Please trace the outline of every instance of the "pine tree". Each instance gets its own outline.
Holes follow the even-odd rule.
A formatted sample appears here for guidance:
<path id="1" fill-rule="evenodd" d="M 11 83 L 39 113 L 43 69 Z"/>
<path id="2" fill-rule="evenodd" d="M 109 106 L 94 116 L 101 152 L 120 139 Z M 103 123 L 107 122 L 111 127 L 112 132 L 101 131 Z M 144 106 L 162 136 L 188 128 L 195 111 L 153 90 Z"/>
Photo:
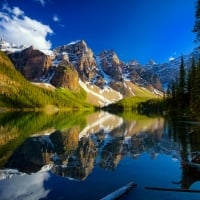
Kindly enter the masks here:
<path id="1" fill-rule="evenodd" d="M 191 62 L 191 65 L 189 69 L 188 70 L 186 78 L 186 89 L 185 96 L 186 108 L 191 111 L 192 99 L 194 99 L 193 92 L 195 76 L 195 59 L 193 55 Z"/>
<path id="2" fill-rule="evenodd" d="M 177 99 L 177 94 L 178 86 L 177 85 L 178 81 L 176 80 L 177 81 L 172 81 L 171 88 L 172 99 L 171 106 L 173 110 L 177 109 L 178 100 Z"/>
<path id="3" fill-rule="evenodd" d="M 193 56 L 192 61 L 190 72 L 190 73 L 187 75 L 191 77 L 187 79 L 190 79 L 190 85 L 189 87 L 188 85 L 188 90 L 190 86 L 190 102 L 189 101 L 190 109 L 193 113 L 194 111 L 195 95 L 195 84 L 196 80 L 195 82 L 196 78 L 196 65 L 194 57 Z"/>
<path id="4" fill-rule="evenodd" d="M 185 90 L 185 74 L 184 63 L 183 56 L 181 56 L 180 72 L 179 75 L 179 92 L 182 94 L 184 94 Z"/>
<path id="5" fill-rule="evenodd" d="M 185 106 L 185 86 L 186 88 L 185 79 L 185 74 L 184 61 L 183 56 L 181 56 L 181 60 L 180 69 L 179 78 L 178 93 L 178 100 L 179 108 L 181 112 L 184 110 Z"/>
<path id="6" fill-rule="evenodd" d="M 200 105 L 199 107 L 200 99 L 200 60 L 196 69 L 194 88 L 194 97 L 193 108 L 193 112 L 198 115 L 199 115 L 200 111 Z"/>
<path id="7" fill-rule="evenodd" d="M 191 67 L 188 71 L 186 79 L 187 80 L 186 85 L 186 94 L 188 97 L 189 99 L 191 95 L 192 85 L 192 81 L 191 77 L 192 79 L 191 72 Z M 189 105 L 189 102 L 188 103 Z"/>

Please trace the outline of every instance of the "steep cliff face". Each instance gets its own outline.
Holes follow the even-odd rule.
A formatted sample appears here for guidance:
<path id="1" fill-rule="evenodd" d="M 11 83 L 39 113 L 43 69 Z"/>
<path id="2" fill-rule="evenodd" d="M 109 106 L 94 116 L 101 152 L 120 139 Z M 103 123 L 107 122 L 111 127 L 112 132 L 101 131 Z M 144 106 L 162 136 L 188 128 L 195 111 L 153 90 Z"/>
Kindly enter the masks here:
<path id="1" fill-rule="evenodd" d="M 180 58 L 178 58 L 176 59 L 169 61 L 171 62 L 159 64 L 155 63 L 152 64 L 150 63 L 144 66 L 145 68 L 153 74 L 157 74 L 155 75 L 159 76 L 161 82 L 165 89 L 169 83 L 170 85 L 173 80 L 174 82 L 177 76 L 178 78 L 179 73 L 180 63 Z"/>
<path id="2" fill-rule="evenodd" d="M 85 85 L 85 89 L 90 90 L 89 94 L 94 94 L 96 86 L 103 90 L 102 95 L 105 88 L 110 88 L 124 96 L 132 96 L 134 93 L 125 81 L 129 81 L 133 83 L 147 88 L 153 92 L 155 86 L 156 89 L 161 89 L 159 78 L 152 73 L 148 72 L 141 66 L 137 69 L 130 64 L 126 64 L 119 59 L 116 53 L 112 50 L 102 51 L 99 55 L 95 56 L 91 49 L 90 49 L 83 40 L 81 41 L 76 41 L 60 47 L 56 48 L 54 52 L 56 56 L 57 66 L 58 66 L 62 56 L 66 54 L 68 62 L 77 70 L 80 79 Z M 59 68 L 59 74 L 63 73 L 63 69 L 62 72 Z M 54 85 L 58 85 L 56 82 Z M 99 94 L 95 95 L 99 97 Z"/>
<path id="3" fill-rule="evenodd" d="M 99 54 L 100 62 L 102 68 L 105 73 L 111 77 L 115 81 L 121 81 L 123 80 L 122 73 L 122 67 L 124 64 L 125 63 L 121 62 L 116 54 L 113 50 L 108 50 L 110 51 L 104 51 Z"/>
<path id="4" fill-rule="evenodd" d="M 32 48 L 34 47 L 30 47 L 20 52 L 16 52 L 12 54 L 9 54 L 10 59 L 11 59 L 15 66 L 25 77 L 27 79 L 30 81 L 39 81 L 40 79 L 47 71 L 52 64 L 50 56 L 45 55 L 44 53 L 38 50 L 34 49 Z"/>
<path id="5" fill-rule="evenodd" d="M 73 42 L 63 46 L 56 48 L 54 52 L 58 55 L 64 52 L 68 54 L 69 59 L 70 63 L 74 66 L 78 73 L 81 80 L 86 81 L 90 81 L 96 76 L 97 72 L 97 68 L 96 61 L 94 57 L 94 55 L 92 51 L 82 39 L 81 41 L 79 41 Z"/>
<path id="6" fill-rule="evenodd" d="M 131 61 L 125 66 L 124 66 L 123 70 L 124 76 L 132 82 L 138 84 L 138 85 L 146 88 L 150 90 L 154 90 L 152 89 L 155 88 L 159 90 L 162 90 L 162 84 L 158 75 L 157 75 L 147 68 L 145 68 L 136 61 Z"/>
<path id="7" fill-rule="evenodd" d="M 70 65 L 70 64 L 66 62 L 62 62 L 55 70 L 55 73 L 52 79 L 51 80 L 52 85 L 56 86 L 57 87 L 61 87 L 76 91 L 80 89 L 79 81 L 79 77 L 77 72 L 74 68 L 74 67 Z"/>
<path id="8" fill-rule="evenodd" d="M 119 92 L 123 95 L 127 94 L 126 93 L 126 89 L 124 85 L 123 73 L 122 69 L 125 64 L 121 61 L 120 60 L 117 55 L 113 50 L 107 50 L 109 51 L 104 51 L 100 53 L 98 57 L 99 61 L 99 66 L 106 77 L 107 84 L 113 89 Z"/>

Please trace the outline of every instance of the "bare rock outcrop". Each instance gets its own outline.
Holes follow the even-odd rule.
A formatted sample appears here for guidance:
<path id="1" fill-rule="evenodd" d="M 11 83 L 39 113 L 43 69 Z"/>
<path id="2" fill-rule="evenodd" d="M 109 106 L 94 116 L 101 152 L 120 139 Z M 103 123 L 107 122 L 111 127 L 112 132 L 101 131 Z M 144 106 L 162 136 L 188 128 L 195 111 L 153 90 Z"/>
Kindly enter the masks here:
<path id="1" fill-rule="evenodd" d="M 39 81 L 41 77 L 45 75 L 49 68 L 52 64 L 50 56 L 48 56 L 42 52 L 38 50 L 35 49 L 34 50 L 32 46 L 28 48 L 23 50 L 23 51 L 12 53 L 14 54 L 9 54 L 9 56 L 11 60 L 14 64 L 17 70 L 19 70 L 24 76 L 24 77 L 30 81 L 35 81 L 35 82 Z"/>
<path id="2" fill-rule="evenodd" d="M 124 64 L 125 63 L 121 62 L 116 54 L 113 50 L 108 50 L 110 51 L 104 51 L 99 54 L 100 62 L 102 68 L 104 72 L 114 79 L 116 81 L 121 81 L 123 80 L 122 75 L 122 67 Z"/>
<path id="3" fill-rule="evenodd" d="M 57 87 L 61 87 L 66 88 L 72 90 L 76 90 L 76 91 L 80 89 L 79 81 L 79 77 L 77 72 L 74 68 L 74 67 L 67 63 L 63 62 L 56 68 L 55 73 L 52 79 L 51 80 L 52 85 L 56 86 Z"/>
<path id="4" fill-rule="evenodd" d="M 55 51 L 56 54 L 62 53 L 64 52 L 68 54 L 69 59 L 70 63 L 74 66 L 78 73 L 80 78 L 84 81 L 90 81 L 96 76 L 97 72 L 97 66 L 96 61 L 94 57 L 93 51 L 89 48 L 88 47 L 84 40 L 80 40 L 80 41 L 73 42 L 63 46 L 56 48 Z"/>

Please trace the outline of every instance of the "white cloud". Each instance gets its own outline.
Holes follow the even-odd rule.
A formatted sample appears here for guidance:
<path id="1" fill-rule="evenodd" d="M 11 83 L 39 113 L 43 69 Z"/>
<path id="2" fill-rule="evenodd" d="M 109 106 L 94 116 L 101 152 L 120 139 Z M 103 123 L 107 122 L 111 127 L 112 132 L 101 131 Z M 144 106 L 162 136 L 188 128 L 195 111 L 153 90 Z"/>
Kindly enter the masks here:
<path id="1" fill-rule="evenodd" d="M 46 199 L 50 191 L 50 190 L 45 189 L 44 185 L 46 181 L 50 178 L 49 173 L 46 172 L 42 173 L 38 173 L 40 172 L 30 175 L 26 175 L 20 176 L 16 175 L 15 177 L 12 177 L 12 180 L 0 182 L 0 187 L 4 188 L 4 189 L 0 191 L 0 193 L 1 199 L 8 200 L 12 199 L 13 200 L 24 200 L 31 199 L 29 200 L 41 199 Z"/>
<path id="2" fill-rule="evenodd" d="M 43 6 L 45 6 L 46 2 L 45 0 L 33 0 L 38 2 Z"/>
<path id="3" fill-rule="evenodd" d="M 2 8 L 3 10 L 7 10 L 9 13 L 11 10 L 9 7 L 7 2 L 6 2 L 2 4 Z"/>
<path id="4" fill-rule="evenodd" d="M 47 25 L 42 24 L 41 22 L 31 18 L 27 16 L 25 16 L 24 12 L 18 7 L 10 8 L 8 5 L 4 4 L 3 6 L 3 10 L 0 14 L 0 37 L 4 37 L 8 42 L 14 43 L 17 45 L 24 45 L 29 46 L 33 45 L 35 48 L 42 49 L 50 49 L 52 43 L 45 38 L 49 35 L 48 34 L 53 34 L 53 30 Z"/>
<path id="5" fill-rule="evenodd" d="M 57 22 L 61 21 L 60 20 L 57 14 L 54 14 L 53 19 L 53 21 Z"/>
<path id="6" fill-rule="evenodd" d="M 13 13 L 15 16 L 19 16 L 24 14 L 24 13 L 20 8 L 16 7 L 13 8 Z"/>

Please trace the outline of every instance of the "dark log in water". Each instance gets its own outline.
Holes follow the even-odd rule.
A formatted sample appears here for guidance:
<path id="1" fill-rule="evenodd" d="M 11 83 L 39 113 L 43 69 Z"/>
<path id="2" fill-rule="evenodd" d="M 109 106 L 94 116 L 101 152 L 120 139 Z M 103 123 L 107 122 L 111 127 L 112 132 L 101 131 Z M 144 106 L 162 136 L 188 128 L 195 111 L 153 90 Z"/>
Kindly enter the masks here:
<path id="1" fill-rule="evenodd" d="M 187 192 L 196 193 L 200 193 L 200 190 L 196 190 L 184 189 L 173 188 L 169 188 L 155 187 L 144 187 L 145 189 L 150 190 L 164 191 L 179 192 Z"/>
<path id="2" fill-rule="evenodd" d="M 132 182 L 128 183 L 128 184 L 124 186 L 109 194 L 100 200 L 114 200 L 118 199 L 129 192 L 132 188 L 136 186 L 137 184 L 133 182 Z"/>

